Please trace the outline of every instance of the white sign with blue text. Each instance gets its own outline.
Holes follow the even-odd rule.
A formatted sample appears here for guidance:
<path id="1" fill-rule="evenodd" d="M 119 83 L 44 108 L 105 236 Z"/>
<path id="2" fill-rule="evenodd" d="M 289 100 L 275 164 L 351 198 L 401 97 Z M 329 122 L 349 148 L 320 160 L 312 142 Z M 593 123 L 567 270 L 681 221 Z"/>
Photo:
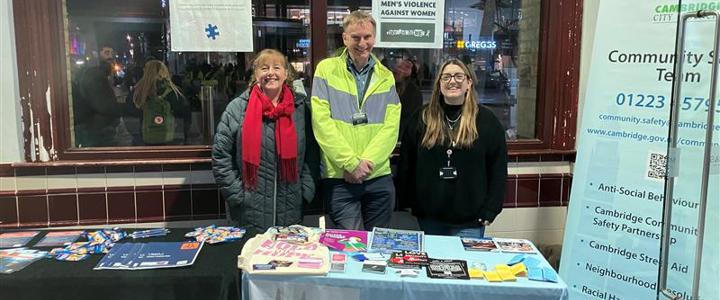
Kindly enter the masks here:
<path id="1" fill-rule="evenodd" d="M 687 300 L 691 298 L 695 269 L 696 247 L 701 227 L 698 223 L 701 194 L 701 179 L 705 145 L 711 145 L 714 157 L 711 161 L 700 280 L 700 299 L 720 299 L 718 271 L 719 235 L 720 177 L 718 170 L 718 146 L 720 139 L 720 105 L 711 108 L 710 97 L 711 67 L 719 61 L 713 50 L 714 18 L 694 19 L 688 22 L 683 53 L 675 56 L 675 40 L 678 15 L 702 9 L 720 9 L 718 1 L 692 1 L 654 0 L 642 1 L 600 0 L 586 90 L 582 91 L 584 106 L 578 140 L 578 149 L 565 233 L 560 273 L 570 288 L 570 299 L 657 299 L 665 182 L 665 176 L 674 176 L 667 288 Z M 681 95 L 675 101 L 679 104 L 677 148 L 668 149 L 673 78 L 681 82 Z M 674 62 L 683 63 L 683 74 L 674 74 Z M 708 112 L 715 114 L 716 123 L 711 127 L 707 121 Z M 714 136 L 709 144 L 705 140 L 707 127 L 711 129 Z"/>

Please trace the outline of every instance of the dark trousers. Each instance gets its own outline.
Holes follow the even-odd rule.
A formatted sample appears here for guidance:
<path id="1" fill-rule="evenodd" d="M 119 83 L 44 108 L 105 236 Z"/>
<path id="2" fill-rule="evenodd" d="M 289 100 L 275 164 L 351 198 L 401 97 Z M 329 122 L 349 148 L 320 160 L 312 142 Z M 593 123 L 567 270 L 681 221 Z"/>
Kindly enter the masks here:
<path id="1" fill-rule="evenodd" d="M 375 227 L 389 227 L 395 199 L 395 191 L 391 175 L 387 175 L 371 179 L 359 184 L 351 184 L 346 182 L 342 179 L 324 179 L 322 182 L 322 196 L 324 201 L 329 204 L 329 213 L 332 220 L 339 229 L 362 230 L 370 231 Z"/>
<path id="2" fill-rule="evenodd" d="M 479 223 L 471 225 L 461 225 L 451 224 L 429 219 L 420 218 L 418 221 L 421 230 L 427 234 L 436 235 L 455 236 L 477 238 L 483 238 L 484 236 L 485 227 Z"/>

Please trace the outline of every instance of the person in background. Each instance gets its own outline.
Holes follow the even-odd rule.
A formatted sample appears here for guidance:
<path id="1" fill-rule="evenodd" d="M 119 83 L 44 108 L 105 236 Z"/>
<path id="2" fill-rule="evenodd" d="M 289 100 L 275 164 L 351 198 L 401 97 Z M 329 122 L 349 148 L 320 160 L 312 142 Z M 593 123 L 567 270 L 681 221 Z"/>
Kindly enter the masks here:
<path id="1" fill-rule="evenodd" d="M 73 83 L 73 103 L 76 132 L 76 146 L 81 147 L 97 147 L 118 146 L 117 128 L 120 124 L 121 118 L 126 111 L 126 106 L 117 101 L 113 86 L 114 79 L 112 75 L 114 60 L 114 49 L 109 46 L 102 46 L 98 54 L 98 65 L 89 67 L 80 70 Z"/>
<path id="2" fill-rule="evenodd" d="M 163 62 L 156 60 L 149 60 L 144 67 L 142 76 L 133 89 L 133 103 L 141 112 L 141 125 L 142 139 L 145 145 L 184 144 L 185 128 L 184 124 L 190 122 L 190 105 L 173 81 L 170 72 Z M 181 129 L 178 135 L 176 129 Z"/>
<path id="3" fill-rule="evenodd" d="M 311 101 L 312 107 L 312 124 L 316 139 L 322 151 L 322 161 L 324 169 L 321 195 L 329 206 L 330 217 L 337 227 L 344 229 L 358 229 L 371 230 L 375 227 L 389 227 L 395 199 L 395 189 L 392 181 L 389 158 L 397 142 L 401 107 L 395 87 L 393 75 L 371 52 L 375 43 L 375 21 L 369 14 L 361 11 L 352 11 L 343 21 L 343 42 L 346 47 L 339 56 L 327 58 L 318 64 L 314 76 Z"/>
<path id="4" fill-rule="evenodd" d="M 399 167 L 399 191 L 404 206 L 409 206 L 417 218 L 421 229 L 428 234 L 483 238 L 486 225 L 490 225 L 501 211 L 505 191 L 507 172 L 507 149 L 503 127 L 491 111 L 477 103 L 472 87 L 474 82 L 466 65 L 457 59 L 450 59 L 443 64 L 435 81 L 430 101 L 410 119 L 402 140 Z"/>
<path id="5" fill-rule="evenodd" d="M 309 123 L 309 113 L 305 96 L 292 92 L 292 83 L 287 58 L 277 50 L 265 49 L 260 52 L 253 63 L 253 77 L 248 90 L 229 103 L 219 122 L 212 150 L 213 172 L 221 193 L 228 204 L 231 218 L 251 234 L 261 233 L 273 226 L 285 226 L 302 223 L 303 198 L 309 203 L 314 197 L 315 185 L 311 171 L 319 166 L 310 166 L 318 152 L 307 148 L 313 135 Z"/>
<path id="6" fill-rule="evenodd" d="M 401 58 L 395 65 L 393 69 L 393 76 L 394 74 L 396 88 L 402 105 L 401 114 L 399 136 L 401 136 L 407 126 L 407 122 L 413 113 L 422 107 L 423 101 L 422 94 L 412 75 L 417 73 L 413 62 L 405 58 Z"/>

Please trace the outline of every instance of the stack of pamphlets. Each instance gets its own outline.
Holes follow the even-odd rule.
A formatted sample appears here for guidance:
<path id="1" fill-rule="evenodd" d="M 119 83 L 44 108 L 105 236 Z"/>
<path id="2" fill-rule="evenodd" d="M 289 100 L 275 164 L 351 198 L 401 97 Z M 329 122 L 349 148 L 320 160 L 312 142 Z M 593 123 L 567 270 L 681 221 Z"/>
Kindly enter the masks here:
<path id="1" fill-rule="evenodd" d="M 366 231 L 331 229 L 326 229 L 324 233 L 321 235 L 320 242 L 332 249 L 347 252 L 367 252 L 368 234 L 369 233 Z"/>
<path id="2" fill-rule="evenodd" d="M 469 277 L 472 279 L 480 279 L 484 278 L 484 273 L 487 269 L 486 265 L 481 262 L 475 261 L 473 262 L 468 262 L 468 269 Z"/>
<path id="3" fill-rule="evenodd" d="M 455 279 L 470 279 L 468 269 L 467 262 L 463 260 L 441 259 L 430 259 L 429 264 L 426 270 L 428 278 Z"/>
<path id="4" fill-rule="evenodd" d="M 20 270 L 32 263 L 46 256 L 48 251 L 42 251 L 24 248 L 14 248 L 10 249 L 0 250 L 0 274 L 9 274 Z"/>
<path id="5" fill-rule="evenodd" d="M 53 231 L 47 233 L 34 247 L 52 247 L 65 246 L 69 245 L 77 240 L 81 236 L 86 233 L 83 231 Z"/>
<path id="6" fill-rule="evenodd" d="M 370 252 L 384 252 L 388 253 L 405 250 L 408 251 L 417 251 L 421 252 L 424 251 L 424 232 L 420 231 L 402 230 L 391 229 L 375 227 L 373 230 L 370 242 L 369 249 Z"/>
<path id="7" fill-rule="evenodd" d="M 32 240 L 40 231 L 20 231 L 18 232 L 14 232 L 0 233 L 0 248 L 16 248 L 25 246 L 28 242 Z"/>
<path id="8" fill-rule="evenodd" d="M 529 253 L 537 253 L 532 245 L 530 241 L 522 239 L 497 238 L 494 238 L 495 243 L 500 250 L 504 252 Z"/>
<path id="9" fill-rule="evenodd" d="M 199 242 L 189 241 L 187 242 L 161 242 L 139 243 L 120 243 L 115 245 L 98 263 L 94 269 L 97 270 L 134 270 L 164 268 L 180 267 L 192 265 L 195 261 L 205 242 Z"/>
<path id="10" fill-rule="evenodd" d="M 331 265 L 330 272 L 345 272 L 345 268 L 347 260 L 347 255 L 343 253 L 331 253 Z"/>
<path id="11" fill-rule="evenodd" d="M 93 254 L 108 253 L 110 248 L 112 248 L 116 242 L 127 236 L 126 232 L 117 227 L 112 229 L 105 229 L 92 232 L 88 232 L 83 235 L 87 237 L 88 241 L 84 242 L 75 242 L 71 243 L 64 248 L 54 248 L 49 252 L 49 256 L 53 257 L 57 260 L 62 261 L 80 261 L 86 259 L 89 255 Z"/>
<path id="12" fill-rule="evenodd" d="M 518 276 L 527 276 L 529 280 L 537 281 L 558 282 L 558 277 L 556 272 L 551 268 L 541 266 L 541 261 L 525 254 L 518 254 L 510 259 L 507 264 L 509 266 L 517 273 L 522 274 Z"/>
<path id="13" fill-rule="evenodd" d="M 527 274 L 529 280 L 537 281 L 541 281 L 557 283 L 558 281 L 558 275 L 552 268 L 544 267 L 542 268 L 528 268 Z"/>
<path id="14" fill-rule="evenodd" d="M 310 242 L 310 237 L 313 233 L 307 228 L 303 226 L 299 225 L 292 225 L 288 226 L 275 226 L 270 228 L 265 232 L 271 234 L 274 241 L 290 243 L 291 244 L 304 244 Z"/>
<path id="15" fill-rule="evenodd" d="M 482 238 L 482 239 L 466 237 L 461 237 L 460 240 L 465 250 L 470 251 L 496 251 L 533 254 L 537 253 L 530 241 L 522 239 L 498 238 Z"/>
<path id="16" fill-rule="evenodd" d="M 460 239 L 465 250 L 472 251 L 493 251 L 499 249 L 495 243 L 492 238 L 482 238 L 482 239 L 466 237 L 461 237 Z"/>
<path id="17" fill-rule="evenodd" d="M 207 227 L 197 227 L 194 231 L 186 233 L 184 237 L 193 239 L 199 242 L 204 242 L 209 244 L 213 244 L 226 242 L 240 240 L 245 234 L 246 230 L 242 228 L 232 227 L 218 227 L 214 225 L 211 225 Z"/>
<path id="18" fill-rule="evenodd" d="M 157 228 L 153 229 L 150 229 L 146 230 L 136 231 L 128 235 L 134 239 L 145 238 L 155 237 L 160 236 L 164 236 L 170 233 L 170 230 L 166 228 Z"/>
<path id="19" fill-rule="evenodd" d="M 422 266 L 427 266 L 429 262 L 429 259 L 426 252 L 410 251 L 402 251 L 398 252 L 395 252 L 391 254 L 388 265 L 394 268 L 419 268 Z"/>

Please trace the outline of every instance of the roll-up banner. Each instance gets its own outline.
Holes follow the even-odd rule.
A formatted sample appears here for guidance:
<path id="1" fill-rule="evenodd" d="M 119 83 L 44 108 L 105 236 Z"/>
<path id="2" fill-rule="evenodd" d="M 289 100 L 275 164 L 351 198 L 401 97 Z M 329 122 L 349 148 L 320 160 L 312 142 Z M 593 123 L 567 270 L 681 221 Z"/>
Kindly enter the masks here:
<path id="1" fill-rule="evenodd" d="M 719 61 L 713 50 L 715 18 L 690 19 L 687 24 L 684 53 L 674 55 L 678 14 L 701 10 L 720 10 L 720 1 L 685 1 L 653 0 L 643 1 L 600 0 L 586 90 L 580 92 L 584 103 L 578 140 L 578 149 L 565 233 L 560 275 L 568 282 L 571 299 L 655 299 L 658 282 L 665 176 L 673 176 L 675 181 L 673 199 L 667 287 L 685 299 L 690 299 L 696 254 L 695 247 L 699 235 L 698 218 L 703 164 L 710 164 L 710 170 L 704 243 L 700 276 L 700 299 L 720 299 L 718 262 L 720 228 L 718 210 L 720 199 L 720 155 L 718 149 L 720 138 L 720 104 L 710 108 L 711 66 Z M 673 79 L 681 81 L 680 107 L 677 148 L 667 150 Z M 710 162 L 703 163 L 708 110 L 715 114 Z M 682 74 L 673 74 L 675 61 L 683 62 Z"/>

